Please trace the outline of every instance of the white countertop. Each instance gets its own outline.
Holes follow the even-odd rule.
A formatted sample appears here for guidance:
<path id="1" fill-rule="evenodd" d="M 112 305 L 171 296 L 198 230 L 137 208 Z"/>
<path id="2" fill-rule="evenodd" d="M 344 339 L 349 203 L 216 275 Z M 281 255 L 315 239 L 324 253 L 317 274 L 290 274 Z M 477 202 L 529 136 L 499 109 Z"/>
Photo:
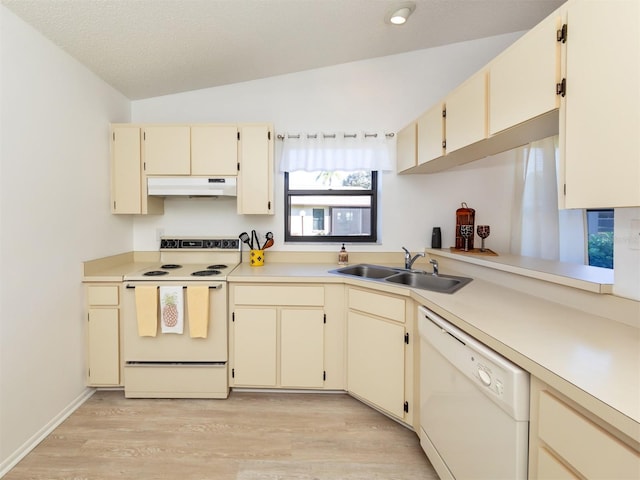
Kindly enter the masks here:
<path id="1" fill-rule="evenodd" d="M 339 266 L 332 264 L 311 264 L 269 263 L 262 267 L 253 267 L 243 263 L 228 276 L 228 282 L 305 282 L 344 283 L 372 288 L 409 296 L 420 304 L 427 306 L 534 375 L 558 389 L 634 439 L 640 442 L 640 344 L 640 330 L 636 327 L 591 314 L 477 278 L 457 292 L 451 295 L 389 285 L 378 281 L 364 280 L 328 273 Z"/>
<path id="2" fill-rule="evenodd" d="M 453 295 L 444 294 L 328 273 L 339 266 L 333 263 L 267 262 L 263 267 L 252 267 L 247 263 L 240 264 L 228 277 L 228 282 L 249 283 L 332 283 L 354 285 L 406 296 L 431 309 L 490 347 L 583 406 L 636 441 L 640 443 L 640 328 L 607 318 L 607 309 L 572 308 L 562 301 L 569 287 L 543 286 L 548 295 L 534 295 L 522 288 L 517 289 L 482 278 L 493 278 L 488 270 L 479 274 L 467 274 L 475 279 Z M 125 274 L 143 268 L 155 258 L 143 251 L 85 263 L 84 281 L 121 282 Z M 608 306 L 613 296 L 580 291 L 580 295 L 587 295 L 587 301 Z M 625 312 L 640 319 L 640 302 L 628 302 Z M 440 269 L 442 273 L 465 275 L 463 272 Z M 513 274 L 514 285 L 522 280 Z"/>

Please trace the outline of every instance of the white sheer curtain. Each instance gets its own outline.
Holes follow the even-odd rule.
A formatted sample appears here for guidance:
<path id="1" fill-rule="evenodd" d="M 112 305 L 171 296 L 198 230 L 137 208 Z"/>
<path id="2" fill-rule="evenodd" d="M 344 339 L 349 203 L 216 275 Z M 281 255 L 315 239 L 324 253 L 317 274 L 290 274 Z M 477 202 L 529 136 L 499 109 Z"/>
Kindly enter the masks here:
<path id="1" fill-rule="evenodd" d="M 518 162 L 516 166 L 515 191 L 512 218 L 511 253 L 519 255 L 551 260 L 565 261 L 575 263 L 584 263 L 585 257 L 584 213 L 580 210 L 558 210 L 557 176 L 558 160 L 558 136 L 533 142 L 520 149 Z"/>
<path id="2" fill-rule="evenodd" d="M 287 172 L 302 170 L 307 171 L 387 171 L 395 169 L 396 136 L 382 132 L 362 132 L 357 134 L 341 133 L 326 134 L 322 133 L 292 133 L 284 134 L 280 171 Z"/>

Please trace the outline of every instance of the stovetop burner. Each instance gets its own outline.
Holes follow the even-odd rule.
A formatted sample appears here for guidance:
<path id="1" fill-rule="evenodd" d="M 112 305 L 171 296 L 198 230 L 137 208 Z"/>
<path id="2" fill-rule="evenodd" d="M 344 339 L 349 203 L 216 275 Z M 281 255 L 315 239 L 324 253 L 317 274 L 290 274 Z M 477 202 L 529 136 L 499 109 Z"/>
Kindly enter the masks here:
<path id="1" fill-rule="evenodd" d="M 227 267 L 227 265 L 221 264 L 215 264 L 207 267 L 207 269 L 217 270 L 222 269 L 228 268 Z"/>
<path id="2" fill-rule="evenodd" d="M 149 271 L 144 273 L 143 275 L 146 276 L 160 276 L 168 274 L 170 272 L 159 270 L 152 270 L 154 271 Z"/>
<path id="3" fill-rule="evenodd" d="M 182 268 L 182 265 L 176 264 L 164 264 L 159 267 L 162 269 L 175 269 Z"/>
<path id="4" fill-rule="evenodd" d="M 210 276 L 219 275 L 221 272 L 218 270 L 200 270 L 192 273 L 190 274 L 193 276 Z"/>

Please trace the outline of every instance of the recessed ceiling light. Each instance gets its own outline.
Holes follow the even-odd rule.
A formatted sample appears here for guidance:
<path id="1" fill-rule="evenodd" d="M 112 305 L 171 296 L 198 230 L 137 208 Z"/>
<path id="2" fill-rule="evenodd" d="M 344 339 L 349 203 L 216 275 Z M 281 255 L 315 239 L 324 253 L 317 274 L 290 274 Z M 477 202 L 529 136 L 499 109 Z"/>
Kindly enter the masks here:
<path id="1" fill-rule="evenodd" d="M 405 2 L 395 6 L 386 16 L 385 19 L 386 22 L 396 25 L 401 25 L 405 23 L 411 14 L 415 9 L 415 2 Z"/>

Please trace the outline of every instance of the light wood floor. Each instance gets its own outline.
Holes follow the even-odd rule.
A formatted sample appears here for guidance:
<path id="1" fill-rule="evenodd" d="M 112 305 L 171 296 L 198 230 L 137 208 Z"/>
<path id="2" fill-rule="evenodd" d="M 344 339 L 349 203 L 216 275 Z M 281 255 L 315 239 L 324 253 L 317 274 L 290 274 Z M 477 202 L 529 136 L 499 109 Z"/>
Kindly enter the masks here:
<path id="1" fill-rule="evenodd" d="M 347 395 L 337 394 L 306 394 L 233 392 L 227 400 L 126 399 L 120 391 L 100 391 L 94 395 L 5 476 L 3 480 L 44 479 L 94 480 L 98 479 L 259 480 L 291 479 L 300 480 L 433 480 L 438 478 L 422 451 L 414 433 Z"/>

